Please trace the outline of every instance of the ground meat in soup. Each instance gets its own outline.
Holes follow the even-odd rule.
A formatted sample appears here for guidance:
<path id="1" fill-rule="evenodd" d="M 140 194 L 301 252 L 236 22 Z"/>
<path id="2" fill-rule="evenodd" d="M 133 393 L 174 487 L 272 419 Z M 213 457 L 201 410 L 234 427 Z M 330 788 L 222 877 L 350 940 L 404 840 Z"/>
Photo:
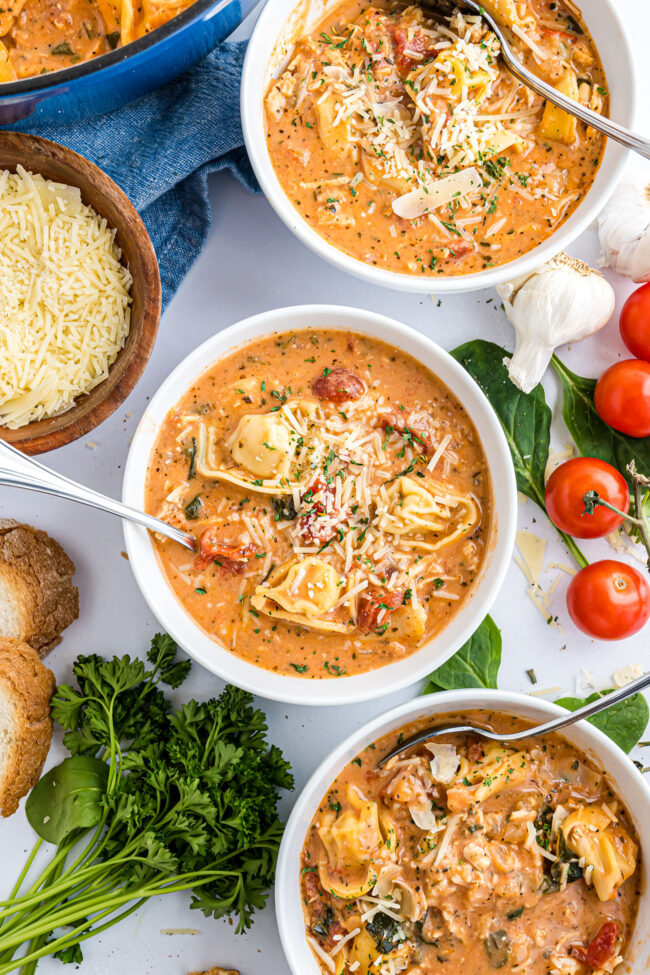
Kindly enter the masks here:
<path id="1" fill-rule="evenodd" d="M 524 87 L 505 69 L 496 37 L 479 18 L 457 12 L 449 19 L 434 18 L 429 10 L 385 0 L 346 0 L 331 7 L 323 21 L 296 40 L 292 53 L 268 88 L 265 103 L 268 147 L 275 171 L 289 199 L 307 223 L 337 248 L 372 266 L 420 276 L 468 274 L 512 261 L 544 240 L 578 207 L 593 183 L 604 149 L 603 137 Z M 606 113 L 608 98 L 605 76 L 586 26 L 577 20 L 575 5 L 556 0 L 488 0 L 484 6 L 502 25 L 515 52 L 532 71 L 574 99 L 600 113 Z"/>
<path id="2" fill-rule="evenodd" d="M 638 842 L 624 803 L 604 773 L 582 753 L 557 735 L 532 739 L 511 747 L 462 735 L 446 735 L 399 756 L 379 771 L 375 763 L 398 743 L 398 731 L 369 746 L 342 771 L 324 797 L 308 831 L 296 880 L 301 886 L 307 936 L 323 975 L 466 975 L 491 975 L 497 969 L 529 975 L 589 975 L 613 971 L 624 958 L 635 920 L 641 884 Z M 487 725 L 504 733 L 525 727 L 521 721 L 502 714 L 477 712 L 438 717 Z M 423 727 L 428 719 L 401 729 L 401 740 Z"/>
<path id="3" fill-rule="evenodd" d="M 384 666 L 409 654 L 442 630 L 470 597 L 482 567 L 492 530 L 490 478 L 480 440 L 463 406 L 431 372 L 396 348 L 365 336 L 325 330 L 273 336 L 253 342 L 212 366 L 188 391 L 162 424 L 151 460 L 146 493 L 147 510 L 195 534 L 199 548 L 196 556 L 161 538 L 156 540 L 160 563 L 175 594 L 199 625 L 216 641 L 249 662 L 292 677 L 334 679 Z"/>

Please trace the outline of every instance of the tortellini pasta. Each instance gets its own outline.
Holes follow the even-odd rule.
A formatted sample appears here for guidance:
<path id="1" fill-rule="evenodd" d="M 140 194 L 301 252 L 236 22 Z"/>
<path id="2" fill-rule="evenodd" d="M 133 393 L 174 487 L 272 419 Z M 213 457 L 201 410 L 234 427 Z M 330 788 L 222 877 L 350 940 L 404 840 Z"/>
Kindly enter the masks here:
<path id="1" fill-rule="evenodd" d="M 267 479 L 279 479 L 287 476 L 291 455 L 291 442 L 290 431 L 286 423 L 275 414 L 250 414 L 242 417 L 228 443 L 231 454 L 236 463 L 255 477 Z"/>
<path id="2" fill-rule="evenodd" d="M 348 121 L 344 119 L 336 122 L 337 110 L 337 103 L 334 95 L 329 95 L 324 99 L 317 101 L 316 106 L 318 132 L 324 146 L 338 155 L 344 155 L 350 151 L 352 144 L 350 134 L 350 126 Z"/>
<path id="3" fill-rule="evenodd" d="M 313 556 L 286 563 L 273 571 L 267 580 L 256 588 L 250 600 L 254 608 L 268 616 L 294 622 L 311 629 L 334 632 L 347 632 L 348 624 L 322 618 L 332 610 L 340 598 L 344 582 L 334 568 L 323 559 Z"/>
<path id="4" fill-rule="evenodd" d="M 465 758 L 461 759 L 460 768 L 453 786 L 447 791 L 447 800 L 449 808 L 452 812 L 466 812 L 470 805 L 478 805 L 489 797 L 520 785 L 530 773 L 530 760 L 528 754 L 504 748 L 495 743 L 486 746 L 484 758 L 477 762 L 471 762 Z"/>
<path id="5" fill-rule="evenodd" d="M 409 602 L 404 604 L 390 615 L 390 624 L 391 634 L 398 638 L 417 640 L 421 639 L 425 632 L 427 616 L 424 606 L 413 598 Z"/>
<path id="6" fill-rule="evenodd" d="M 378 861 L 381 857 L 392 855 L 396 848 L 396 830 L 388 814 L 379 810 L 377 803 L 362 796 L 355 786 L 349 785 L 346 790 L 346 809 L 338 814 L 329 810 L 323 817 L 318 833 L 326 854 L 326 859 L 319 864 L 319 877 L 325 889 L 344 899 L 353 899 L 371 890 L 378 881 Z"/>
<path id="7" fill-rule="evenodd" d="M 541 138 L 562 143 L 570 146 L 575 142 L 577 133 L 577 121 L 575 117 L 547 101 L 538 131 Z M 577 102 L 579 98 L 577 75 L 573 68 L 568 67 L 555 86 L 558 91 Z"/>
<path id="8" fill-rule="evenodd" d="M 287 401 L 281 408 L 266 414 L 247 414 L 241 417 L 232 433 L 221 444 L 217 439 L 214 427 L 202 422 L 199 426 L 196 459 L 196 470 L 205 478 L 229 482 L 245 489 L 271 495 L 287 495 L 290 487 L 300 486 L 300 472 L 296 459 L 297 450 L 307 439 L 311 422 L 321 414 L 317 401 L 305 397 Z"/>
<path id="9" fill-rule="evenodd" d="M 620 822 L 615 822 L 602 806 L 592 806 L 582 805 L 567 816 L 562 823 L 560 828 L 568 848 L 593 868 L 590 879 L 600 900 L 605 901 L 615 899 L 618 888 L 635 872 L 637 856 L 637 846 Z"/>
<path id="10" fill-rule="evenodd" d="M 348 959 L 348 971 L 352 965 L 355 975 L 376 975 L 385 970 L 389 970 L 387 966 L 387 960 L 390 959 L 392 963 L 392 971 L 401 972 L 406 970 L 413 956 L 413 946 L 406 942 L 398 945 L 389 952 L 383 955 L 369 931 L 364 927 L 354 939 Z"/>
<path id="11" fill-rule="evenodd" d="M 397 479 L 385 489 L 381 526 L 386 532 L 400 537 L 410 547 L 433 551 L 450 544 L 462 535 L 468 533 L 478 520 L 478 510 L 470 498 L 451 494 L 445 486 L 431 481 L 404 476 Z M 427 537 L 435 533 L 441 537 L 432 540 Z"/>
<path id="12" fill-rule="evenodd" d="M 482 0 L 482 4 L 486 12 L 492 16 L 497 22 L 511 28 L 515 26 L 523 27 L 523 24 L 518 14 L 515 0 Z"/>
<path id="13" fill-rule="evenodd" d="M 480 102 L 488 92 L 492 79 L 490 74 L 483 69 L 473 70 L 469 67 L 465 53 L 456 45 L 452 45 L 437 56 L 434 60 L 417 67 L 409 73 L 409 84 L 406 89 L 414 101 L 419 91 L 433 81 L 437 81 L 438 86 L 448 89 L 448 98 L 452 101 L 461 101 L 465 93 L 474 100 Z"/>

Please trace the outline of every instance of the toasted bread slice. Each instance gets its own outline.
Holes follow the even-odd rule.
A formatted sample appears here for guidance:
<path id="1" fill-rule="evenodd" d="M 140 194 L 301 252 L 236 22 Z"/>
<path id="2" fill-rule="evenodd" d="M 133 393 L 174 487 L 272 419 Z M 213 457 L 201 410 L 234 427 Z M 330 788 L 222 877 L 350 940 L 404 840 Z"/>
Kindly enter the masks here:
<path id="1" fill-rule="evenodd" d="M 56 683 L 53 673 L 43 665 L 38 655 L 30 646 L 13 639 L 0 638 L 0 812 L 4 817 L 15 813 L 21 799 L 38 781 L 51 744 L 52 726 L 50 715 L 50 702 Z"/>
<path id="2" fill-rule="evenodd" d="M 208 970 L 203 972 L 198 972 L 190 973 L 190 975 L 240 975 L 239 971 L 233 970 L 227 970 L 220 967 L 213 967 Z"/>
<path id="3" fill-rule="evenodd" d="M 58 543 L 42 531 L 10 519 L 0 519 L 0 635 L 26 642 L 43 657 L 60 642 L 62 631 L 78 617 L 78 591 L 71 581 L 76 568 Z"/>

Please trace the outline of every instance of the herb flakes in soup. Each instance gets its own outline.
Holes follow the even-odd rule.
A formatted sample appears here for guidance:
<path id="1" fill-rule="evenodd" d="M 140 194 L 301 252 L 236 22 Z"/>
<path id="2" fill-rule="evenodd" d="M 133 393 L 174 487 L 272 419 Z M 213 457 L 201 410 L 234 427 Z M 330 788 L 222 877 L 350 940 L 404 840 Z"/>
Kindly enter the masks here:
<path id="1" fill-rule="evenodd" d="M 397 2 L 347 0 L 331 8 L 322 22 L 297 40 L 287 64 L 269 86 L 265 100 L 268 147 L 275 172 L 289 199 L 308 223 L 334 246 L 371 266 L 414 275 L 467 274 L 510 262 L 542 242 L 575 210 L 592 184 L 604 150 L 604 138 L 525 87 L 511 75 L 501 59 L 499 42 L 480 17 L 455 12 L 451 18 L 433 19 L 419 7 Z M 608 99 L 604 73 L 587 29 L 575 19 L 575 6 L 560 0 L 486 0 L 485 7 L 502 25 L 516 54 L 533 73 L 600 114 L 606 112 Z"/>
<path id="2" fill-rule="evenodd" d="M 638 842 L 625 806 L 605 775 L 584 754 L 559 736 L 542 736 L 512 747 L 465 734 L 449 734 L 412 749 L 377 769 L 377 759 L 430 721 L 424 718 L 371 744 L 340 773 L 324 798 L 310 826 L 302 852 L 299 876 L 307 937 L 323 975 L 459 975 L 489 975 L 496 969 L 528 975 L 583 975 L 612 972 L 623 959 L 635 921 L 641 882 Z M 505 715 L 482 711 L 459 715 L 440 715 L 441 722 L 485 724 L 504 733 L 525 728 L 524 721 Z"/>
<path id="3" fill-rule="evenodd" d="M 381 667 L 411 653 L 443 629 L 470 595 L 483 563 L 491 526 L 491 484 L 481 442 L 463 406 L 432 373 L 403 352 L 374 339 L 352 333 L 323 330 L 272 336 L 251 342 L 214 365 L 199 378 L 163 422 L 150 461 L 146 498 L 147 510 L 198 537 L 197 557 L 157 536 L 159 561 L 173 590 L 190 615 L 216 641 L 249 662 L 294 677 L 335 679 Z"/>

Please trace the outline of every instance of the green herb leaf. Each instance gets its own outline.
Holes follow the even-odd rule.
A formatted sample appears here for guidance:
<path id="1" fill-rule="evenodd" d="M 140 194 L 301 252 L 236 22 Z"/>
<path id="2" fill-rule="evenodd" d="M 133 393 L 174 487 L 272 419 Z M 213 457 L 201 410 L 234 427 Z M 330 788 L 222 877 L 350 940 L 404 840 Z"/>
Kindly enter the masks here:
<path id="1" fill-rule="evenodd" d="M 546 515 L 544 477 L 549 455 L 551 414 L 541 384 L 527 394 L 518 389 L 509 378 L 504 359 L 511 355 L 498 345 L 482 340 L 474 340 L 455 349 L 451 353 L 475 380 L 492 405 L 501 424 L 510 449 L 519 491 L 536 503 Z M 556 529 L 570 553 L 581 567 L 589 564 L 573 538 Z"/>
<path id="2" fill-rule="evenodd" d="M 501 661 L 502 641 L 500 630 L 488 614 L 467 642 L 458 650 L 456 654 L 433 672 L 429 677 L 424 689 L 425 694 L 446 690 L 475 687 L 496 689 L 498 673 Z"/>
<path id="3" fill-rule="evenodd" d="M 45 774 L 31 791 L 26 802 L 26 813 L 29 823 L 42 839 L 59 846 L 74 831 L 95 826 L 101 819 L 103 798 L 107 787 L 109 771 L 106 762 L 88 756 L 77 756 L 68 758 Z"/>
<path id="4" fill-rule="evenodd" d="M 616 743 L 627 755 L 639 741 L 647 726 L 650 717 L 650 713 L 646 699 L 642 694 L 638 693 L 631 697 L 588 719 L 588 721 L 600 730 Z M 554 702 L 572 712 L 587 704 L 599 699 L 602 695 L 597 692 L 586 698 L 565 697 Z M 613 692 L 609 690 L 602 693 L 607 694 Z"/>
<path id="5" fill-rule="evenodd" d="M 200 495 L 196 495 L 184 508 L 185 515 L 188 520 L 194 520 L 198 519 L 203 504 Z"/>
<path id="6" fill-rule="evenodd" d="M 630 461 L 635 460 L 638 471 L 645 472 L 650 471 L 650 438 L 633 438 L 615 430 L 608 425 L 599 417 L 594 404 L 594 391 L 597 380 L 581 377 L 572 372 L 555 354 L 552 363 L 561 382 L 563 394 L 563 403 L 562 414 L 568 429 L 580 452 L 584 456 L 596 457 L 613 465 L 629 480 L 626 468 Z"/>
<path id="7" fill-rule="evenodd" d="M 546 403 L 543 389 L 540 384 L 529 394 L 524 393 L 511 382 L 503 361 L 509 354 L 498 345 L 482 340 L 474 340 L 454 349 L 451 354 L 471 375 L 485 394 L 496 412 L 508 441 L 515 469 L 518 489 L 537 504 L 544 509 L 544 474 L 549 455 L 551 411 Z"/>

